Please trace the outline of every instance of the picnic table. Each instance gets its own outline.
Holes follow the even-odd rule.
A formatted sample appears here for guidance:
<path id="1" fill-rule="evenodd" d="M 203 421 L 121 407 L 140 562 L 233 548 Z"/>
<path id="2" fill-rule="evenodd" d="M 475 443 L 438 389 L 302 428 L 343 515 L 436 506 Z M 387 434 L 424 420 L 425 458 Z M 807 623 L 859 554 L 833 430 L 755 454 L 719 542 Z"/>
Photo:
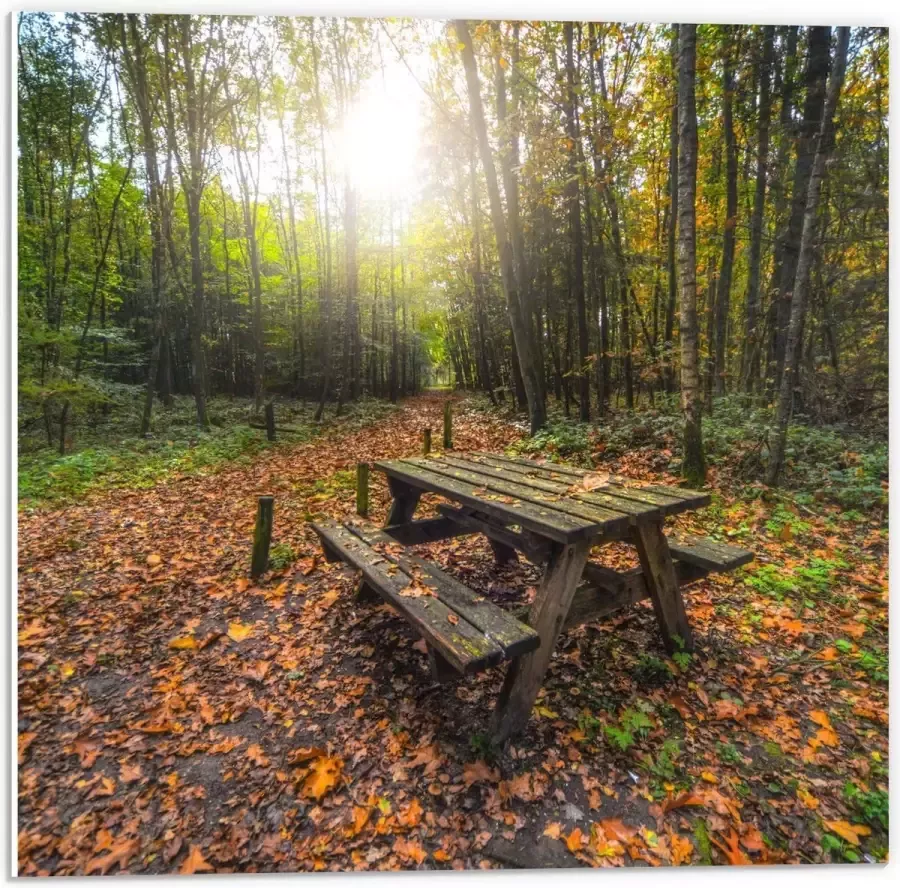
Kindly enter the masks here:
<path id="1" fill-rule="evenodd" d="M 444 453 L 439 455 L 377 462 L 374 467 L 386 475 L 392 500 L 385 527 L 378 529 L 358 522 L 313 524 L 328 557 L 343 560 L 362 570 L 359 598 L 381 597 L 394 606 L 427 641 L 434 678 L 443 681 L 509 661 L 508 669 L 494 715 L 493 738 L 500 742 L 521 730 L 528 720 L 561 633 L 649 597 L 668 652 L 694 648 L 680 587 L 714 572 L 732 570 L 752 560 L 751 552 L 711 540 L 665 534 L 664 521 L 668 516 L 703 507 L 711 501 L 707 493 L 655 484 L 643 484 L 569 466 L 486 453 Z M 407 547 L 477 533 L 486 535 L 499 565 L 522 556 L 542 568 L 542 579 L 524 622 L 471 590 L 440 568 L 411 553 Z M 618 572 L 602 564 L 602 546 L 619 540 L 635 545 L 641 567 Z M 439 516 L 415 520 L 414 515 L 423 493 L 440 495 Z"/>

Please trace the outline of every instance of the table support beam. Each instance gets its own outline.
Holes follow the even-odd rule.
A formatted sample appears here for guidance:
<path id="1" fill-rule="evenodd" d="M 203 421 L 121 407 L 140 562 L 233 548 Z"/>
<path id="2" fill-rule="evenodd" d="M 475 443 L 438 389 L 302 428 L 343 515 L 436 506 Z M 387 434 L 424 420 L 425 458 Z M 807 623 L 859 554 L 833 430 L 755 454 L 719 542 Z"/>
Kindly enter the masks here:
<path id="1" fill-rule="evenodd" d="M 388 475 L 388 486 L 393 499 L 385 526 L 405 524 L 411 521 L 423 491 Z"/>
<path id="2" fill-rule="evenodd" d="M 568 545 L 554 544 L 541 582 L 530 610 L 528 622 L 540 635 L 540 646 L 537 650 L 519 657 L 510 664 L 495 712 L 492 735 L 495 742 L 502 742 L 523 728 L 528 720 L 561 631 L 591 548 L 591 541 L 583 540 Z"/>
<path id="3" fill-rule="evenodd" d="M 687 618 L 676 572 L 661 522 L 645 522 L 633 528 L 633 540 L 637 549 L 646 584 L 662 634 L 665 647 L 670 654 L 680 650 L 693 651 L 693 637 Z"/>

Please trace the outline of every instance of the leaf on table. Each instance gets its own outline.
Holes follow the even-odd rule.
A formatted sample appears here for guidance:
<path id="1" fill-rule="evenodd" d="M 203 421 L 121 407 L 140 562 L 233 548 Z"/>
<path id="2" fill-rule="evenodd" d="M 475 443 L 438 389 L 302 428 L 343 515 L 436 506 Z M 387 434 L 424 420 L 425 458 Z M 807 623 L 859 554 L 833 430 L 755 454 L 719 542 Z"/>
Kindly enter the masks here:
<path id="1" fill-rule="evenodd" d="M 588 473 L 581 479 L 581 486 L 584 490 L 589 491 L 595 490 L 604 487 L 609 486 L 610 482 L 610 474 L 607 472 L 600 472 L 596 473 Z"/>
<path id="2" fill-rule="evenodd" d="M 456 626 L 459 622 L 459 618 L 457 614 L 451 612 L 447 614 L 447 621 Z"/>

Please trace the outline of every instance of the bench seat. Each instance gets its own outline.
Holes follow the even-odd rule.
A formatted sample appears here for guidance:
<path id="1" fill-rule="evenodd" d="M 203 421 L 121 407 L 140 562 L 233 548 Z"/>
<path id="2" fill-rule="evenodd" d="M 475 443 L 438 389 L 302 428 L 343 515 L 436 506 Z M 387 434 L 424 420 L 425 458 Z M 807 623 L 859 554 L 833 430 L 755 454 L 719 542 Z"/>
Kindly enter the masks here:
<path id="1" fill-rule="evenodd" d="M 682 534 L 669 537 L 669 547 L 673 558 L 701 568 L 711 573 L 732 571 L 753 561 L 753 553 L 741 548 L 712 540 Z"/>
<path id="2" fill-rule="evenodd" d="M 414 555 L 388 534 L 369 524 L 358 523 L 316 522 L 311 525 L 319 537 L 327 558 L 344 561 L 362 572 L 364 585 L 397 610 L 428 644 L 435 676 L 440 680 L 464 674 L 473 674 L 536 649 L 539 645 L 539 637 L 536 631 L 432 564 Z"/>

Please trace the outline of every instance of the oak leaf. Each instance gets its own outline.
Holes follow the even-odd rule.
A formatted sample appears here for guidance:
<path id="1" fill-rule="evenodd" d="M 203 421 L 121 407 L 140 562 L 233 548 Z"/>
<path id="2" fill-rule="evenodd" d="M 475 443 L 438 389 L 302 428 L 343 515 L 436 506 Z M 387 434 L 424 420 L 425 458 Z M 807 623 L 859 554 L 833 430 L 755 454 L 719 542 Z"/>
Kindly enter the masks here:
<path id="1" fill-rule="evenodd" d="M 104 876 L 117 863 L 121 869 L 125 869 L 129 861 L 138 851 L 140 844 L 138 839 L 127 839 L 112 845 L 110 853 L 95 858 L 87 864 L 85 871 L 87 875 L 97 872 Z"/>
<path id="2" fill-rule="evenodd" d="M 343 763 L 341 759 L 334 757 L 322 756 L 314 760 L 301 788 L 301 792 L 304 797 L 311 798 L 317 801 L 322 798 L 339 783 L 342 776 Z"/>
<path id="3" fill-rule="evenodd" d="M 741 849 L 739 844 L 740 840 L 735 830 L 731 829 L 730 833 L 725 839 L 725 844 L 721 843 L 715 838 L 711 836 L 711 841 L 723 852 L 730 865 L 740 866 L 753 863 Z"/>
<path id="4" fill-rule="evenodd" d="M 198 845 L 191 845 L 187 856 L 179 869 L 180 874 L 188 875 L 200 872 L 210 872 L 214 871 L 214 867 L 207 862 Z"/>

